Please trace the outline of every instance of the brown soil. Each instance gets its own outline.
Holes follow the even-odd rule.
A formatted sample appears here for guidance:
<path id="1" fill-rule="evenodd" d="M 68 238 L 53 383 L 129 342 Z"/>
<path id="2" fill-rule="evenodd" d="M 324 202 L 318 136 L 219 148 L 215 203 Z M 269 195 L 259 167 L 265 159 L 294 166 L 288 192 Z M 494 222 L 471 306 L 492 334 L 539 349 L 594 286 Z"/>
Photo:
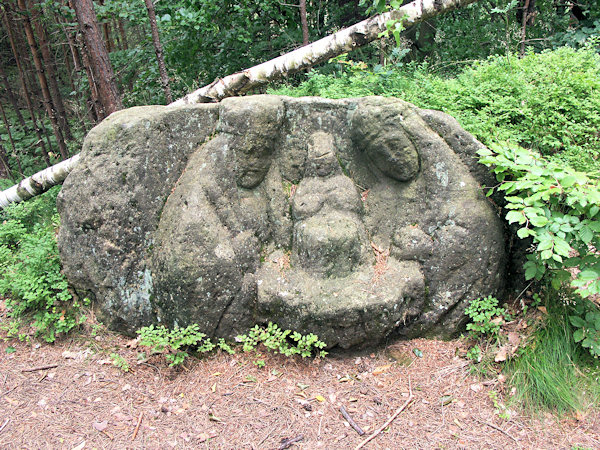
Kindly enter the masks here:
<path id="1" fill-rule="evenodd" d="M 379 428 L 408 400 L 411 391 L 415 399 L 385 429 L 366 445 L 366 449 L 431 448 L 484 448 L 488 449 L 539 448 L 600 448 L 600 413 L 592 409 L 583 417 L 558 419 L 547 413 L 532 417 L 523 412 L 510 410 L 510 419 L 500 418 L 498 406 L 508 394 L 501 380 L 483 381 L 469 374 L 469 362 L 455 356 L 460 343 L 422 340 L 400 342 L 367 354 L 336 354 L 321 360 L 304 360 L 264 354 L 265 368 L 259 369 L 252 354 L 225 355 L 220 353 L 202 360 L 192 359 L 179 370 L 168 368 L 162 356 L 158 355 L 143 363 L 136 362 L 139 349 L 127 347 L 128 339 L 101 331 L 99 336 L 82 335 L 51 345 L 0 340 L 0 448 L 64 448 L 68 449 L 179 448 L 274 449 L 282 448 L 329 449 L 354 448 Z M 114 366 L 109 355 L 118 352 L 132 368 L 126 373 Z M 366 434 L 360 436 L 340 414 L 341 405 Z M 50 369 L 30 371 L 24 370 L 56 364 Z M 415 356 L 414 348 L 422 351 L 422 358 Z M 7 354 L 9 345 L 17 350 Z M 497 393 L 496 406 L 491 399 Z"/>

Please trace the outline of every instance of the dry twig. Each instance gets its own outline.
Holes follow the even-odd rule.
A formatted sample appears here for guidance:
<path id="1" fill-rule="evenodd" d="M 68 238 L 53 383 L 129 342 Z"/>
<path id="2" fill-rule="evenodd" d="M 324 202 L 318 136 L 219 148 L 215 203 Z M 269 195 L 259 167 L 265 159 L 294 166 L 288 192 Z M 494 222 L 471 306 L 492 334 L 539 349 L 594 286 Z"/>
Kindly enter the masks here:
<path id="1" fill-rule="evenodd" d="M 136 426 L 131 440 L 134 441 L 138 433 L 142 420 L 143 416 L 143 412 L 141 412 L 138 419 L 137 424 Z"/>
<path id="2" fill-rule="evenodd" d="M 281 444 L 278 448 L 278 450 L 284 450 L 289 448 L 294 443 L 302 441 L 305 438 L 302 434 L 294 438 L 290 438 L 282 440 Z"/>
<path id="3" fill-rule="evenodd" d="M 475 418 L 474 417 L 475 420 L 492 428 L 502 433 L 511 439 L 516 443 L 519 445 L 519 441 L 513 436 L 504 430 L 497 426 L 488 422 Z"/>
<path id="4" fill-rule="evenodd" d="M 5 427 L 6 427 L 10 420 L 11 419 L 6 419 L 4 423 L 0 427 L 0 433 L 2 432 Z"/>
<path id="5" fill-rule="evenodd" d="M 405 403 L 381 426 L 367 438 L 358 445 L 354 450 L 358 450 L 360 449 L 377 436 L 386 428 L 390 425 L 392 421 L 396 419 L 396 417 L 400 415 L 413 401 L 413 395 L 411 385 L 410 376 L 409 378 L 409 396 Z"/>
<path id="6" fill-rule="evenodd" d="M 26 369 L 22 369 L 21 372 L 23 373 L 27 372 L 31 372 L 45 370 L 54 368 L 58 367 L 58 364 L 51 364 L 49 365 L 48 365 L 36 367 Z"/>
<path id="7" fill-rule="evenodd" d="M 365 433 L 361 428 L 351 417 L 343 405 L 339 408 L 341 413 L 344 418 L 355 431 L 361 436 L 365 434 Z"/>

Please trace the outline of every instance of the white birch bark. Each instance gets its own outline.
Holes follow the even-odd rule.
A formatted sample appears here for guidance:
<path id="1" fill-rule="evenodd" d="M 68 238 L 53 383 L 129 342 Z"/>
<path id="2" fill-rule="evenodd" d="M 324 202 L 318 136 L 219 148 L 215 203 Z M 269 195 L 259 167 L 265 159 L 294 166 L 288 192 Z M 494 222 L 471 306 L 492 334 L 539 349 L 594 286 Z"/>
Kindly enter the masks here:
<path id="1" fill-rule="evenodd" d="M 75 166 L 79 159 L 79 154 L 37 173 L 23 180 L 19 183 L 4 191 L 0 192 L 0 209 L 4 208 L 10 204 L 27 200 L 46 191 L 52 187 L 63 182 L 67 176 Z"/>
<path id="2" fill-rule="evenodd" d="M 416 0 L 397 9 L 375 16 L 308 45 L 238 73 L 227 76 L 197 90 L 170 104 L 169 106 L 177 106 L 198 103 L 216 102 L 228 97 L 239 95 L 264 84 L 292 73 L 309 68 L 314 65 L 378 39 L 380 34 L 386 30 L 386 24 L 390 21 L 399 21 L 406 27 L 448 11 L 473 3 L 478 0 Z M 18 184 L 0 193 L 0 210 L 13 202 L 24 201 L 45 191 L 62 182 L 77 163 L 79 154 L 71 158 L 40 172 L 22 181 Z"/>

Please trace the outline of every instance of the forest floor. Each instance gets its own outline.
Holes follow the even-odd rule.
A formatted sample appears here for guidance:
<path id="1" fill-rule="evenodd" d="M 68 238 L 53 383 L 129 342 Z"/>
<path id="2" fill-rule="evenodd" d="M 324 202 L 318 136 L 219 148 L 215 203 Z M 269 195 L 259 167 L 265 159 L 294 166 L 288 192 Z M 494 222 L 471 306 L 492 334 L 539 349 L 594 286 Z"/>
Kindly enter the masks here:
<path id="1" fill-rule="evenodd" d="M 80 333 L 52 345 L 34 342 L 24 343 L 0 338 L 0 448 L 122 449 L 127 448 L 198 448 L 249 449 L 318 448 L 331 449 L 354 448 L 380 428 L 404 406 L 395 419 L 363 447 L 368 449 L 431 448 L 542 449 L 573 448 L 600 448 L 600 412 L 593 408 L 582 414 L 558 418 L 546 412 L 532 414 L 516 409 L 504 410 L 502 401 L 511 395 L 501 375 L 486 381 L 470 374 L 469 361 L 456 356 L 463 344 L 459 341 L 414 340 L 397 342 L 371 351 L 356 353 L 335 353 L 321 360 L 291 358 L 264 353 L 265 368 L 257 368 L 253 353 L 230 355 L 218 353 L 201 360 L 189 358 L 182 369 L 169 368 L 161 355 L 157 355 L 142 363 L 137 362 L 138 347 L 126 338 L 109 333 L 95 326 L 93 332 Z M 113 365 L 110 353 L 119 353 L 132 369 L 127 373 Z M 366 434 L 360 436 L 340 414 L 341 406 Z"/>

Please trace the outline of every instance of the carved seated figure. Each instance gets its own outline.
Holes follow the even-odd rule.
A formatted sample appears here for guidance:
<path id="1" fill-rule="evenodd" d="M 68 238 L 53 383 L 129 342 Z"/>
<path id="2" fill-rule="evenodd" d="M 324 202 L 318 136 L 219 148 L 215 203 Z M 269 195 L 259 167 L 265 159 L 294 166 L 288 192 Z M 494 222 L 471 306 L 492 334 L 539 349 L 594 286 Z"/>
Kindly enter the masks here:
<path id="1" fill-rule="evenodd" d="M 257 274 L 258 293 L 257 300 L 258 312 L 266 318 L 276 315 L 282 326 L 298 329 L 311 329 L 330 344 L 343 342 L 345 346 L 359 344 L 376 335 L 384 335 L 410 315 L 417 315 L 425 297 L 424 278 L 416 262 L 400 262 L 383 254 L 378 263 L 363 221 L 364 209 L 360 195 L 352 179 L 343 174 L 335 151 L 334 138 L 325 132 L 316 132 L 309 139 L 304 176 L 292 199 L 293 241 L 289 265 L 279 263 L 287 257 L 281 249 L 272 253 Z M 317 326 L 314 317 L 320 317 Z"/>

